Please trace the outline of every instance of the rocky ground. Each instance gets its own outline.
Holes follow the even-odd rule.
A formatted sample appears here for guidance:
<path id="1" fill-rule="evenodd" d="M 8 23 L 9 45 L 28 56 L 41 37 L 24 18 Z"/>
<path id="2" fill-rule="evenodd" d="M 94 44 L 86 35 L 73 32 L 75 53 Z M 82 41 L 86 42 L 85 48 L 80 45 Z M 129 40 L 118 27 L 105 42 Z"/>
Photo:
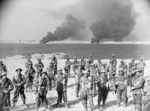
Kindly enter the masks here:
<path id="1" fill-rule="evenodd" d="M 132 95 L 132 94 L 128 89 L 128 94 L 129 102 L 127 107 L 126 108 L 122 106 L 118 107 L 116 101 L 116 94 L 113 93 L 115 92 L 109 92 L 107 100 L 106 105 L 105 107 L 98 107 L 97 104 L 97 96 L 94 97 L 94 111 L 136 111 L 134 108 L 132 100 L 133 100 Z M 78 97 L 77 99 L 75 96 L 75 81 L 73 77 L 71 77 L 70 79 L 69 77 L 68 85 L 67 94 L 70 107 L 71 108 L 66 108 L 64 104 L 57 108 L 53 108 L 50 110 L 57 111 L 84 111 L 84 110 L 80 101 Z M 24 74 L 25 68 L 25 63 L 26 59 L 24 58 L 18 58 L 20 59 L 12 58 L 10 59 L 6 58 L 8 59 L 3 59 L 4 64 L 6 64 L 8 71 L 8 77 L 11 79 L 15 73 L 15 69 L 20 68 L 24 69 L 22 73 Z M 35 105 L 36 95 L 33 93 L 35 92 L 26 92 L 26 102 L 28 106 L 28 107 L 23 106 L 22 103 L 21 99 L 19 97 L 19 100 L 15 109 L 11 109 L 11 111 L 35 111 Z M 57 100 L 57 94 L 55 89 L 52 89 L 54 90 L 48 92 L 47 97 L 50 104 L 51 105 L 55 104 Z M 145 76 L 149 75 L 150 65 L 150 61 L 146 61 L 145 74 Z M 47 65 L 48 66 L 50 60 L 47 58 L 43 58 L 42 62 L 43 62 L 45 66 L 44 71 Z M 58 62 L 58 67 L 63 67 L 65 59 L 59 59 Z M 36 59 L 32 59 L 34 65 L 36 63 Z M 43 108 L 40 108 L 39 111 L 43 111 Z M 103 60 L 103 62 L 108 62 L 108 60 Z M 129 62 L 129 60 L 126 60 L 126 62 Z M 13 96 L 13 95 L 11 95 L 11 100 Z M 11 93 L 13 94 L 13 92 Z M 48 109 L 47 111 L 49 111 Z M 119 63 L 119 60 L 118 61 Z"/>

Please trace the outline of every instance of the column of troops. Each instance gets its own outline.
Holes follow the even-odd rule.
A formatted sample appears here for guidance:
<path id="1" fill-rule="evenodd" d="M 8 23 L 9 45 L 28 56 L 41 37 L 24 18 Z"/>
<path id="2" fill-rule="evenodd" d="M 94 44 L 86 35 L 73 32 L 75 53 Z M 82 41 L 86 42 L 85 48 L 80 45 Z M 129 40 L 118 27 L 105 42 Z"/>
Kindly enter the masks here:
<path id="1" fill-rule="evenodd" d="M 32 92 L 35 88 L 36 100 L 36 111 L 38 110 L 42 102 L 45 108 L 47 108 L 50 106 L 46 97 L 47 93 L 53 89 L 57 90 L 58 97 L 56 105 L 57 106 L 62 103 L 62 99 L 68 109 L 69 107 L 67 96 L 67 86 L 68 78 L 72 76 L 75 78 L 75 84 L 76 98 L 80 99 L 85 111 L 94 111 L 93 97 L 98 95 L 97 103 L 99 107 L 105 107 L 106 102 L 107 98 L 109 92 L 112 91 L 117 94 L 117 98 L 118 108 L 121 104 L 125 107 L 128 105 L 127 88 L 130 88 L 133 95 L 135 108 L 139 111 L 150 111 L 150 78 L 147 78 L 147 85 L 145 85 L 146 80 L 144 78 L 144 68 L 146 64 L 142 58 L 137 62 L 132 58 L 128 65 L 125 61 L 121 60 L 117 69 L 117 59 L 113 53 L 111 57 L 109 63 L 103 63 L 100 59 L 95 63 L 92 55 L 90 54 L 87 60 L 82 56 L 80 60 L 75 57 L 72 62 L 68 56 L 63 67 L 64 68 L 58 68 L 57 58 L 54 55 L 45 71 L 43 71 L 44 65 L 41 60 L 42 59 L 37 59 L 37 63 L 33 66 L 30 56 L 25 64 L 26 69 L 25 74 L 22 74 L 22 69 L 20 68 L 16 69 L 16 75 L 12 78 L 12 82 L 7 76 L 7 69 L 1 60 L 0 63 L 0 96 L 2 107 L 1 111 L 9 111 L 10 107 L 15 107 L 17 102 L 20 95 L 24 105 L 26 105 L 26 97 L 25 92 Z M 11 106 L 10 93 L 13 89 L 14 91 L 12 100 L 12 104 Z M 72 67 L 73 74 L 69 74 Z"/>

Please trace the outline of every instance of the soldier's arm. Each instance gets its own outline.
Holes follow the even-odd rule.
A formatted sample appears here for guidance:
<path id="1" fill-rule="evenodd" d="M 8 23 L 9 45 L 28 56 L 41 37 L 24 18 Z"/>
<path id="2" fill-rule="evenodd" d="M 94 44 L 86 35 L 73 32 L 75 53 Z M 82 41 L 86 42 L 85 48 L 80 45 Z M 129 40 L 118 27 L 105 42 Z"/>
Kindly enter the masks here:
<path id="1" fill-rule="evenodd" d="M 14 86 L 18 86 L 18 84 L 17 84 L 14 76 L 12 79 L 12 82 Z"/>
<path id="2" fill-rule="evenodd" d="M 10 92 L 14 89 L 13 82 L 12 84 L 11 80 L 9 80 L 10 87 L 9 88 L 9 92 Z"/>
<path id="3" fill-rule="evenodd" d="M 26 82 L 25 76 L 22 75 L 22 79 L 23 79 L 21 83 L 21 85 L 24 85 Z"/>
<path id="4" fill-rule="evenodd" d="M 44 68 L 44 65 L 41 61 L 42 68 Z"/>
<path id="5" fill-rule="evenodd" d="M 137 83 L 136 87 L 135 85 L 133 89 L 137 89 L 142 88 L 144 83 L 145 83 L 145 80 L 142 78 L 139 83 L 138 85 Z"/>

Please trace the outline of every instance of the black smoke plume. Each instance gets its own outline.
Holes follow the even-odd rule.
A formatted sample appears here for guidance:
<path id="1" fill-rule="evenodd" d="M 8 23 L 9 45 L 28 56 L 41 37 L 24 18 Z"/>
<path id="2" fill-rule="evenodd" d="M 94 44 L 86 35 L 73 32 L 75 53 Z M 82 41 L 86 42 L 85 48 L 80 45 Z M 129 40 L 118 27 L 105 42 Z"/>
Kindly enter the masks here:
<path id="1" fill-rule="evenodd" d="M 117 41 L 121 41 L 130 34 L 133 28 L 135 23 L 134 20 L 136 18 L 132 17 L 132 7 L 129 5 L 120 5 L 119 2 L 116 1 L 112 2 L 110 6 L 109 4 L 109 9 L 107 10 L 105 15 L 98 21 L 92 24 L 90 28 L 93 34 L 94 38 L 91 39 L 91 43 L 98 43 L 102 41 L 109 40 Z"/>
<path id="2" fill-rule="evenodd" d="M 81 32 L 79 31 L 85 29 L 85 22 L 82 20 L 76 18 L 72 15 L 68 14 L 70 15 L 67 15 L 67 16 L 64 23 L 60 26 L 56 28 L 57 29 L 53 32 L 55 33 L 49 32 L 47 33 L 46 37 L 42 37 L 44 38 L 39 42 L 43 44 L 48 42 L 51 41 L 58 41 L 65 40 L 69 38 L 74 40 L 74 39 L 78 38 L 76 39 L 80 39 L 76 36 Z"/>

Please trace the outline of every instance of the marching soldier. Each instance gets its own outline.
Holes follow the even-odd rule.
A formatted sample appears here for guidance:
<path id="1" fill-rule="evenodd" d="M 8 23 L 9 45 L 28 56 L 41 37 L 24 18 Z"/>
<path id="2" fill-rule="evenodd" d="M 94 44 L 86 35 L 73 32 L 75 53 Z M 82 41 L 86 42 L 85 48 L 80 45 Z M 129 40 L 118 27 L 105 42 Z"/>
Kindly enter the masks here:
<path id="1" fill-rule="evenodd" d="M 117 90 L 117 96 L 118 106 L 120 106 L 121 102 L 122 99 L 125 107 L 126 105 L 127 107 L 127 85 L 126 87 L 127 83 L 127 82 L 124 70 L 123 68 L 120 68 L 119 71 L 118 81 L 115 83 L 118 85 Z"/>
<path id="2" fill-rule="evenodd" d="M 3 65 L 3 63 L 0 59 L 0 74 L 4 72 L 7 72 L 7 68 L 6 67 L 4 63 Z"/>
<path id="3" fill-rule="evenodd" d="M 58 95 L 57 104 L 58 106 L 61 102 L 62 103 L 63 89 L 63 82 L 62 84 L 63 80 L 62 68 L 59 68 L 57 72 L 59 73 L 57 74 L 55 80 L 56 78 L 55 82 L 56 80 L 56 90 Z"/>
<path id="4" fill-rule="evenodd" d="M 134 100 L 134 105 L 135 103 L 136 108 L 138 111 L 142 111 L 142 98 L 143 88 L 145 83 L 145 79 L 143 78 L 141 74 L 141 70 L 137 70 L 136 73 L 136 75 L 135 75 L 133 83 L 134 83 L 132 88 Z"/>
<path id="5" fill-rule="evenodd" d="M 71 62 L 69 57 L 68 57 L 65 63 L 65 70 L 67 71 L 68 77 L 70 74 Z"/>
<path id="6" fill-rule="evenodd" d="M 96 93 L 96 88 L 98 80 L 98 72 L 97 68 L 95 64 L 92 64 L 92 66 L 90 70 L 90 76 L 92 77 L 92 81 L 93 83 L 92 84 L 93 94 L 95 97 Z"/>
<path id="7" fill-rule="evenodd" d="M 34 68 L 32 67 L 32 63 L 30 63 L 32 62 L 28 63 L 28 68 L 25 73 L 26 79 L 26 87 L 25 88 L 27 93 L 27 89 L 29 88 L 29 91 L 33 92 L 32 91 L 33 87 L 32 89 L 33 83 L 35 72 Z"/>
<path id="8" fill-rule="evenodd" d="M 51 91 L 53 86 L 54 87 L 55 87 L 55 83 L 54 78 L 55 78 L 54 71 L 54 66 L 52 61 L 51 60 L 49 66 L 48 66 L 46 71 L 47 73 L 47 75 L 49 79 L 49 87 Z"/>
<path id="9" fill-rule="evenodd" d="M 106 69 L 102 69 L 100 75 L 99 76 L 99 80 L 97 85 L 98 87 L 98 106 L 100 106 L 101 101 L 104 108 L 105 104 L 107 98 L 108 92 L 108 82 L 107 84 L 108 81 L 106 71 Z"/>
<path id="10" fill-rule="evenodd" d="M 48 89 L 49 85 L 48 87 L 49 81 L 47 77 L 47 73 L 45 72 L 43 72 L 40 78 L 39 83 L 37 96 L 36 101 L 36 111 L 38 111 L 39 107 L 40 107 L 41 103 L 45 103 L 44 104 L 46 110 L 48 107 L 48 102 L 46 98 L 47 93 Z"/>
<path id="11" fill-rule="evenodd" d="M 10 97 L 10 93 L 13 89 L 14 88 L 12 83 L 10 79 L 8 78 L 7 77 L 7 73 L 5 72 L 1 74 L 2 78 L 2 80 L 0 84 L 1 86 L 3 101 L 2 100 L 3 104 L 3 109 L 4 107 L 5 111 L 9 111 L 9 107 L 11 107 Z"/>
<path id="12" fill-rule="evenodd" d="M 79 66 L 76 72 L 75 78 L 76 84 L 76 97 L 79 97 L 79 92 L 81 88 L 80 89 L 81 77 L 83 73 L 81 64 L 79 64 Z"/>
<path id="13" fill-rule="evenodd" d="M 25 76 L 21 74 L 22 69 L 20 68 L 18 69 L 16 69 L 17 74 L 15 74 L 17 75 L 13 77 L 12 81 L 14 85 L 15 89 L 14 90 L 14 96 L 12 100 L 13 102 L 13 107 L 15 107 L 18 100 L 19 96 L 20 95 L 24 105 L 26 104 L 25 100 L 26 102 L 26 97 L 24 91 L 24 86 L 26 82 Z"/>

